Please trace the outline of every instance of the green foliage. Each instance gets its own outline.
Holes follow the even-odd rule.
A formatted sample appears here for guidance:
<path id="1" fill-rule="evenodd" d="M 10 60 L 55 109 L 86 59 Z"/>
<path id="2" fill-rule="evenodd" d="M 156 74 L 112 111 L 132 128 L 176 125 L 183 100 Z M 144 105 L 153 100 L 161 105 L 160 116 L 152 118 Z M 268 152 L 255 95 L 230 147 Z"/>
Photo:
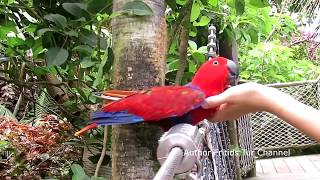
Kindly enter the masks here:
<path id="1" fill-rule="evenodd" d="M 264 43 L 263 42 L 256 44 L 251 44 L 251 48 L 241 51 L 244 52 L 240 55 L 241 59 L 241 78 L 249 80 L 253 80 L 262 83 L 284 82 L 288 82 L 292 81 L 313 79 L 317 77 L 320 72 L 320 68 L 316 66 L 311 62 L 307 60 L 303 59 L 296 59 L 294 56 L 294 49 L 281 45 L 278 41 Z"/>
<path id="2" fill-rule="evenodd" d="M 2 117 L 6 117 L 15 119 L 15 117 L 10 110 L 5 107 L 5 106 L 0 104 L 0 116 Z"/>
<path id="3" fill-rule="evenodd" d="M 0 6 L 4 7 L 0 12 L 0 53 L 4 55 L 10 62 L 6 62 L 6 67 L 3 72 L 8 77 L 12 79 L 17 79 L 21 70 L 21 64 L 26 62 L 27 75 L 31 77 L 30 81 L 46 81 L 44 75 L 50 74 L 58 77 L 66 86 L 67 91 L 71 103 L 66 103 L 57 107 L 64 109 L 61 113 L 71 112 L 68 114 L 59 114 L 61 115 L 80 120 L 87 117 L 83 111 L 78 117 L 70 116 L 74 111 L 78 111 L 80 105 L 96 103 L 97 99 L 91 95 L 91 91 L 96 91 L 103 90 L 110 82 L 110 71 L 113 60 L 113 54 L 110 47 L 111 43 L 111 37 L 108 24 L 112 18 L 116 16 L 111 11 L 112 5 L 112 1 L 91 0 L 85 0 L 76 2 L 70 1 L 61 1 L 56 0 L 48 2 L 47 1 L 26 1 L 22 4 L 15 2 L 0 2 Z M 30 50 L 32 57 L 27 59 L 26 50 Z M 42 92 L 44 87 L 37 86 L 37 92 Z"/>
<path id="4" fill-rule="evenodd" d="M 261 8 L 269 6 L 269 1 L 267 0 L 250 0 L 250 2 L 249 0 L 250 4 L 259 8 Z"/>
<path id="5" fill-rule="evenodd" d="M 87 175 L 85 173 L 82 167 L 78 164 L 72 164 L 71 169 L 73 173 L 72 180 L 105 180 L 105 178 L 101 177 L 93 177 L 95 176 L 90 177 Z"/>
<path id="6" fill-rule="evenodd" d="M 238 44 L 241 70 L 241 78 L 266 83 L 295 81 L 315 78 L 318 74 L 318 67 L 312 64 L 307 56 L 296 52 L 296 47 L 286 47 L 291 41 L 292 36 L 297 33 L 297 26 L 288 13 L 277 13 L 270 15 L 271 8 L 268 0 L 224 0 L 220 1 L 214 0 L 193 0 L 191 9 L 189 25 L 183 25 L 190 27 L 187 63 L 187 67 L 184 74 L 183 83 L 189 82 L 195 71 L 205 59 L 204 55 L 206 51 L 207 38 L 208 32 L 207 28 L 210 23 L 214 23 L 217 28 L 217 38 L 221 41 L 226 41 L 230 43 L 234 36 Z M 170 47 L 168 60 L 167 83 L 173 83 L 175 75 L 179 66 L 179 38 L 175 37 L 169 37 L 175 40 Z M 167 16 L 167 20 L 169 27 L 174 26 L 181 12 L 185 10 L 187 5 L 185 0 L 184 2 L 176 0 L 167 4 L 172 8 L 172 12 Z M 281 38 L 281 42 L 277 41 Z M 201 49 L 197 49 L 200 45 Z"/>
<path id="7" fill-rule="evenodd" d="M 64 64 L 68 57 L 68 55 L 69 55 L 67 50 L 63 48 L 51 48 L 46 52 L 45 57 L 47 64 L 48 67 L 53 66 L 59 66 L 63 64 Z"/>

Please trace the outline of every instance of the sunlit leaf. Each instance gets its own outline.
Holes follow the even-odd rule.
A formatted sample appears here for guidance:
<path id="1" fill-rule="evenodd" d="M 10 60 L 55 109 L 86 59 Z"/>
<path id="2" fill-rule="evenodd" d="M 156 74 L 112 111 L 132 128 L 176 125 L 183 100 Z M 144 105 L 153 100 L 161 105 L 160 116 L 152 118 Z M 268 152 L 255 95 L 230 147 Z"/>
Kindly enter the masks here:
<path id="1" fill-rule="evenodd" d="M 193 25 L 196 26 L 205 26 L 209 24 L 211 19 L 210 18 L 206 16 L 203 16 L 201 17 L 199 22 L 193 22 Z"/>
<path id="2" fill-rule="evenodd" d="M 10 144 L 8 141 L 6 141 L 0 140 L 0 150 L 4 149 Z M 0 151 L 0 152 L 1 152 L 2 151 Z"/>
<path id="3" fill-rule="evenodd" d="M 196 62 L 203 63 L 205 60 L 205 55 L 202 53 L 198 52 L 194 52 L 193 54 L 192 52 L 192 57 L 196 60 L 198 61 Z M 194 70 L 193 72 L 195 72 Z"/>
<path id="4" fill-rule="evenodd" d="M 195 2 L 194 2 L 192 6 L 190 17 L 190 22 L 193 22 L 194 21 L 199 17 L 200 13 L 200 9 L 201 7 L 199 3 Z"/>
<path id="5" fill-rule="evenodd" d="M 25 41 L 23 39 L 16 37 L 10 37 L 9 39 L 8 37 L 7 44 L 12 47 L 22 45 L 26 44 L 25 43 Z"/>
<path id="6" fill-rule="evenodd" d="M 188 63 L 188 68 L 189 66 L 188 70 L 189 72 L 194 73 L 196 72 L 197 68 L 196 64 L 191 60 L 189 60 Z"/>
<path id="7" fill-rule="evenodd" d="M 185 5 L 187 2 L 187 0 L 176 0 L 176 3 L 180 5 Z M 170 0 L 173 1 L 175 0 Z"/>
<path id="8" fill-rule="evenodd" d="M 267 0 L 250 0 L 250 2 L 249 3 L 254 6 L 260 8 L 270 6 L 269 1 Z"/>
<path id="9" fill-rule="evenodd" d="M 193 41 L 189 40 L 188 43 L 190 48 L 194 50 L 197 50 L 197 44 Z"/>
<path id="10" fill-rule="evenodd" d="M 218 4 L 218 0 L 208 0 L 208 4 L 212 5 L 213 6 L 217 6 Z"/>

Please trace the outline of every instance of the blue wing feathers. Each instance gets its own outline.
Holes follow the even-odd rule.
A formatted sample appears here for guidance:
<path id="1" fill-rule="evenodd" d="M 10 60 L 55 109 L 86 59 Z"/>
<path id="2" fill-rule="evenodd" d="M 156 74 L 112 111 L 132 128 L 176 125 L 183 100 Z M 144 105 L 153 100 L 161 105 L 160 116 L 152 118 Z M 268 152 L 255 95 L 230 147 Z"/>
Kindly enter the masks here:
<path id="1" fill-rule="evenodd" d="M 134 123 L 143 122 L 144 120 L 142 117 L 131 114 L 126 111 L 122 111 L 118 112 L 95 112 L 91 113 L 91 120 L 99 125 L 109 125 L 126 124 L 130 124 Z"/>

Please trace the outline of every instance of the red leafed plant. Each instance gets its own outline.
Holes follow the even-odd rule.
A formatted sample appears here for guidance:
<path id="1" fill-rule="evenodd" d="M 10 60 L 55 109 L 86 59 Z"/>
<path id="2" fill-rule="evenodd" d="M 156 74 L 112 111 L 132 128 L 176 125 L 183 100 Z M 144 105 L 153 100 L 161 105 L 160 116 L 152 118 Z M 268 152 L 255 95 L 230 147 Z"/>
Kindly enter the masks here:
<path id="1" fill-rule="evenodd" d="M 4 160 L 0 160 L 0 179 L 7 177 L 25 178 L 28 177 L 38 178 L 45 177 L 65 177 L 68 173 L 67 169 L 71 166 L 72 162 L 79 160 L 80 155 L 80 151 L 76 148 L 64 143 L 70 140 L 72 136 L 70 136 L 71 125 L 65 122 L 60 122 L 56 119 L 53 124 L 52 117 L 57 118 L 52 115 L 47 115 L 42 121 L 42 125 L 38 126 L 34 126 L 23 124 L 11 119 L 0 117 L 0 142 L 6 142 L 6 147 L 2 147 L 2 152 L 5 148 L 10 155 Z M 0 147 L 0 153 L 1 151 L 1 145 Z"/>

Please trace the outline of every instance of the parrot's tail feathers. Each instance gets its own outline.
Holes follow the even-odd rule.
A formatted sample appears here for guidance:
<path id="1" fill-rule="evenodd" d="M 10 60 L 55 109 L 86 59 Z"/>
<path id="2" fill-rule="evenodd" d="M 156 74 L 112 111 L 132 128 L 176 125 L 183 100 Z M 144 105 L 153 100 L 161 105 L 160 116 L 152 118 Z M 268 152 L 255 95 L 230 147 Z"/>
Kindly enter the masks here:
<path id="1" fill-rule="evenodd" d="M 137 93 L 137 91 L 133 91 L 117 90 L 110 90 L 103 92 L 103 95 L 112 97 L 117 98 L 124 98 L 128 96 L 130 96 Z"/>
<path id="2" fill-rule="evenodd" d="M 83 134 L 91 129 L 98 127 L 98 124 L 97 123 L 93 123 L 89 125 L 76 132 L 74 135 L 79 137 L 79 136 L 83 135 Z"/>
<path id="3" fill-rule="evenodd" d="M 126 111 L 121 111 L 119 112 L 95 112 L 91 113 L 91 120 L 95 123 L 99 125 L 113 125 L 126 124 L 130 124 L 134 123 L 143 122 L 144 120 L 142 117 L 131 114 Z"/>

